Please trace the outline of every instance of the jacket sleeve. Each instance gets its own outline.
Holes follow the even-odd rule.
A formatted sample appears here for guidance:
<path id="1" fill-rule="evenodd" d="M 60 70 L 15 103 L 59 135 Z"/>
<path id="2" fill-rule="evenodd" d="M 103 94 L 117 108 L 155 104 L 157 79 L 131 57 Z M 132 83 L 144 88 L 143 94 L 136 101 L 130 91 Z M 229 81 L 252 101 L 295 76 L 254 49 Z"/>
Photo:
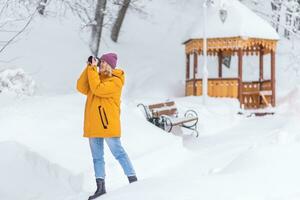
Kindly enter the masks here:
<path id="1" fill-rule="evenodd" d="M 87 66 L 81 74 L 80 77 L 77 81 L 77 90 L 81 93 L 85 95 L 87 95 L 89 90 L 89 84 L 87 74 Z"/>
<path id="2" fill-rule="evenodd" d="M 94 95 L 101 97 L 109 98 L 114 96 L 116 92 L 118 92 L 122 86 L 122 85 L 121 81 L 116 79 L 112 79 L 108 81 L 104 82 L 100 79 L 99 75 L 95 66 L 89 66 L 87 70 L 88 78 L 89 85 L 91 90 Z"/>

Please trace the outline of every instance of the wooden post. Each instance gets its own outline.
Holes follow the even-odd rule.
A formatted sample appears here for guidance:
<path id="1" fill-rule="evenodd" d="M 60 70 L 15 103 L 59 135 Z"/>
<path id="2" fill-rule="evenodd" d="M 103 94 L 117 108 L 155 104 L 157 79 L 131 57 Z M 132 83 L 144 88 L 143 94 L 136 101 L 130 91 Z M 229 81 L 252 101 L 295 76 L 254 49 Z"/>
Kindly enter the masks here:
<path id="1" fill-rule="evenodd" d="M 242 63 L 243 59 L 243 51 L 242 49 L 238 49 L 238 74 L 239 80 L 238 91 L 238 95 L 240 103 L 240 106 L 242 106 L 243 102 L 242 90 L 243 84 L 243 76 L 242 69 L 243 61 Z"/>
<path id="2" fill-rule="evenodd" d="M 263 59 L 264 57 L 263 52 L 264 54 L 263 49 L 263 47 L 261 47 L 259 51 L 259 80 L 260 82 L 264 80 L 264 68 L 263 70 L 264 66 L 264 62 L 263 64 L 264 60 Z"/>
<path id="3" fill-rule="evenodd" d="M 187 53 L 186 56 L 186 80 L 189 80 L 190 76 L 190 54 Z"/>
<path id="4" fill-rule="evenodd" d="M 275 89 L 276 82 L 275 71 L 275 54 L 274 50 L 271 50 L 271 83 L 272 93 L 271 104 L 274 108 L 276 104 L 276 89 L 275 91 L 276 87 Z"/>
<path id="5" fill-rule="evenodd" d="M 262 83 L 264 79 L 264 62 L 263 57 L 264 59 L 264 52 L 263 47 L 261 44 L 259 51 L 259 91 L 263 90 L 262 89 Z M 259 95 L 259 108 L 262 104 L 262 100 L 264 100 L 266 99 L 263 99 L 261 95 Z"/>
<path id="6" fill-rule="evenodd" d="M 190 78 L 190 54 L 188 53 L 186 53 L 186 75 L 185 90 L 185 96 L 189 95 L 188 94 L 188 86 L 187 82 Z"/>
<path id="7" fill-rule="evenodd" d="M 196 84 L 196 77 L 197 71 L 198 61 L 198 57 L 197 52 L 194 52 L 194 62 L 193 77 L 193 94 L 195 97 L 197 89 Z"/>
<path id="8" fill-rule="evenodd" d="M 218 53 L 218 63 L 219 67 L 218 71 L 219 73 L 218 74 L 219 78 L 222 78 L 222 65 L 223 57 L 221 49 Z"/>

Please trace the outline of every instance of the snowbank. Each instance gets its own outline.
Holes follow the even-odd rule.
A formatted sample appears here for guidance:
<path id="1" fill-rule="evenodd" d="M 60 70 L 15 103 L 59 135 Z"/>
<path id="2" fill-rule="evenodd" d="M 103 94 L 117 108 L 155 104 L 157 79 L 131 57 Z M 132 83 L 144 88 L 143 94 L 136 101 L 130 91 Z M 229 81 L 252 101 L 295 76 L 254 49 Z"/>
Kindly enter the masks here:
<path id="1" fill-rule="evenodd" d="M 40 155 L 32 151 L 27 147 L 13 141 L 4 141 L 0 143 L 0 153 L 2 151 L 0 163 L 0 175 L 1 179 L 0 184 L 0 193 L 1 199 L 11 200 L 22 199 L 41 199 L 45 200 L 56 199 L 63 199 L 62 197 L 75 195 L 82 190 L 82 177 L 73 175 L 68 171 L 57 164 L 52 163 Z"/>
<path id="2" fill-rule="evenodd" d="M 33 95 L 35 90 L 35 83 L 31 77 L 27 74 L 25 73 L 23 69 L 19 68 L 17 69 L 8 69 L 0 71 L 0 92 L 12 91 L 13 92 L 20 95 L 24 94 L 27 95 Z"/>

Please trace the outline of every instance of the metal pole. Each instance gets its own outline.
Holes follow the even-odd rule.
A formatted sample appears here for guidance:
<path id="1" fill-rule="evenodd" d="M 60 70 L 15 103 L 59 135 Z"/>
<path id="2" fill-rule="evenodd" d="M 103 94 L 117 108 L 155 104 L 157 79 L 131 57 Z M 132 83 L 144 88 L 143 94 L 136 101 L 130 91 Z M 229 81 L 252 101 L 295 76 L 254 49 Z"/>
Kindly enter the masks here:
<path id="1" fill-rule="evenodd" d="M 204 60 L 203 73 L 203 77 L 202 82 L 203 82 L 202 86 L 203 88 L 202 87 L 203 94 L 202 92 L 203 100 L 203 104 L 205 105 L 207 101 L 207 96 L 208 82 L 208 78 L 207 61 L 207 40 L 206 31 L 207 25 L 206 27 L 207 19 L 207 0 L 205 0 L 205 2 L 203 4 L 203 27 L 204 25 L 203 32 L 203 52 Z"/>

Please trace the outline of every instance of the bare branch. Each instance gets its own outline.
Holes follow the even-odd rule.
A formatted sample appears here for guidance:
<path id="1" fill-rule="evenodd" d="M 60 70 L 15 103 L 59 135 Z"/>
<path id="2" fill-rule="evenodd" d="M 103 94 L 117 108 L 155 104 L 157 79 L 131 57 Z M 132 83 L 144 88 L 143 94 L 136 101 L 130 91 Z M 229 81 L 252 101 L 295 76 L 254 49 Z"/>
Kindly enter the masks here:
<path id="1" fill-rule="evenodd" d="M 35 10 L 29 18 L 29 19 L 22 29 L 9 40 L 7 42 L 0 50 L 0 53 L 13 41 L 23 32 L 25 31 L 25 30 L 29 25 L 33 19 L 37 11 L 37 9 L 35 9 Z"/>
<path id="2" fill-rule="evenodd" d="M 8 1 L 10 0 L 6 0 L 6 1 L 0 11 L 0 18 L 1 16 L 4 12 L 8 5 Z"/>

